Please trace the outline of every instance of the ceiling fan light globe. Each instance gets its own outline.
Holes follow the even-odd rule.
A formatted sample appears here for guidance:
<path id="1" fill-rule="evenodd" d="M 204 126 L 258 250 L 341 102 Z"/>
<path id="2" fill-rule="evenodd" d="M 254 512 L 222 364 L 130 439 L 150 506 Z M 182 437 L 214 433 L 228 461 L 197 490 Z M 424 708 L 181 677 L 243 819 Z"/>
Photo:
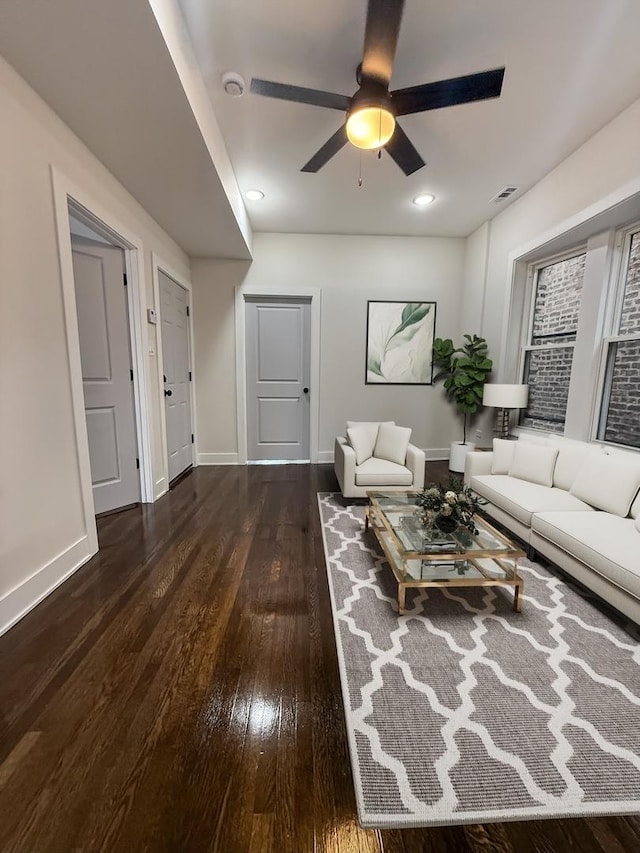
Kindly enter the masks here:
<path id="1" fill-rule="evenodd" d="M 356 147 L 363 149 L 374 149 L 383 147 L 391 138 L 395 129 L 395 117 L 391 112 L 383 107 L 375 106 L 366 106 L 349 113 L 346 124 L 346 131 L 349 141 Z"/>

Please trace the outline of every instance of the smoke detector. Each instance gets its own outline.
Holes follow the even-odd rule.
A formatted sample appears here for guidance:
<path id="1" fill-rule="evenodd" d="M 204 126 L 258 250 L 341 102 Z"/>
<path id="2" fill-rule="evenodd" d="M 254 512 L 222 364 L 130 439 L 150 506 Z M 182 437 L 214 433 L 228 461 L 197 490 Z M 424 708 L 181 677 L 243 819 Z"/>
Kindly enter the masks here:
<path id="1" fill-rule="evenodd" d="M 241 75 L 235 72 L 229 71 L 231 72 L 226 72 L 221 76 L 223 88 L 226 94 L 232 97 L 240 97 L 243 95 L 245 88 L 245 82 Z"/>

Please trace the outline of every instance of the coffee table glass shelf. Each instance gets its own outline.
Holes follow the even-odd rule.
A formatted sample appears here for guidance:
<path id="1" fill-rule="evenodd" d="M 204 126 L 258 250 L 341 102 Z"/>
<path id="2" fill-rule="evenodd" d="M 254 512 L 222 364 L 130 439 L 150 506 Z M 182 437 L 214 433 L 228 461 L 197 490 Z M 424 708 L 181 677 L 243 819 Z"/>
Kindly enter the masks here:
<path id="1" fill-rule="evenodd" d="M 369 491 L 368 496 L 369 502 L 365 516 L 365 528 L 370 525 L 387 559 L 398 584 L 398 613 L 404 614 L 406 588 L 468 586 L 514 586 L 514 611 L 520 612 L 524 580 L 518 575 L 518 561 L 525 553 L 479 515 L 474 516 L 477 534 L 461 527 L 452 533 L 444 533 L 434 527 L 426 527 L 421 521 L 422 509 L 416 505 L 417 491 L 395 492 Z"/>

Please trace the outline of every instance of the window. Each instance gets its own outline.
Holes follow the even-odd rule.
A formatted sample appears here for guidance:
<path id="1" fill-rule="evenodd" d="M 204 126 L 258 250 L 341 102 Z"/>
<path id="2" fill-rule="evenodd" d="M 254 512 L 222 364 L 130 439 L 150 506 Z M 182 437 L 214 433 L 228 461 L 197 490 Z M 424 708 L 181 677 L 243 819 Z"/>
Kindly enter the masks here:
<path id="1" fill-rule="evenodd" d="M 524 361 L 523 382 L 529 385 L 529 404 L 521 419 L 521 425 L 563 433 L 566 414 L 574 349 L 577 331 L 586 257 L 586 251 L 559 260 L 542 262 L 532 267 L 531 314 L 526 342 L 523 348 Z"/>
<path id="2" fill-rule="evenodd" d="M 621 270 L 617 285 L 616 309 L 613 316 L 612 334 L 604 339 L 605 375 L 602 394 L 598 436 L 600 440 L 633 447 L 640 447 L 640 229 L 636 226 L 635 230 L 628 231 L 624 236 Z"/>

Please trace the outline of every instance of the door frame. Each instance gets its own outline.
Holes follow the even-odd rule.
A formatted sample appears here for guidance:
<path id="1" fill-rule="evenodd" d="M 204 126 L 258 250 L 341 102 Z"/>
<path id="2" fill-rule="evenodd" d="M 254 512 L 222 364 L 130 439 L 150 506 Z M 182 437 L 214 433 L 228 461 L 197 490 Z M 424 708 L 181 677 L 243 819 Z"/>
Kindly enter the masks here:
<path id="1" fill-rule="evenodd" d="M 194 438 L 192 445 L 192 466 L 197 467 L 197 456 L 196 403 L 195 384 L 196 380 L 193 362 L 194 318 L 192 303 L 192 283 L 167 263 L 163 259 L 159 254 L 152 252 L 152 270 L 154 302 L 157 307 L 157 321 L 156 330 L 157 352 L 158 386 L 161 395 L 164 388 L 163 378 L 164 374 L 162 336 L 162 325 L 159 283 L 159 272 L 163 273 L 186 291 L 188 296 L 189 314 L 187 327 L 188 331 L 189 368 L 192 378 L 190 384 L 191 427 Z M 163 397 L 160 403 L 162 458 L 162 477 L 156 481 L 156 499 L 166 493 L 169 487 L 168 472 L 168 450 L 166 416 L 166 411 Z"/>
<path id="2" fill-rule="evenodd" d="M 69 212 L 123 250 L 125 270 L 127 277 L 127 294 L 133 375 L 135 420 L 138 451 L 141 502 L 153 503 L 152 460 L 148 397 L 149 385 L 146 355 L 147 346 L 146 329 L 141 319 L 146 313 L 144 258 L 142 239 L 121 223 L 96 199 L 51 164 L 51 174 L 57 242 L 60 268 L 76 445 L 80 476 L 80 482 L 86 529 L 94 554 L 98 549 L 88 439 L 85 415 L 77 312 L 75 292 Z"/>
<path id="3" fill-rule="evenodd" d="M 310 463 L 318 463 L 320 374 L 320 340 L 321 288 L 285 286 L 279 288 L 241 284 L 236 286 L 235 299 L 236 378 L 236 399 L 238 464 L 247 464 L 248 458 L 246 396 L 246 327 L 245 304 L 247 298 L 280 299 L 284 298 L 299 299 L 303 298 L 310 299 L 311 323 L 310 348 L 310 445 Z"/>

